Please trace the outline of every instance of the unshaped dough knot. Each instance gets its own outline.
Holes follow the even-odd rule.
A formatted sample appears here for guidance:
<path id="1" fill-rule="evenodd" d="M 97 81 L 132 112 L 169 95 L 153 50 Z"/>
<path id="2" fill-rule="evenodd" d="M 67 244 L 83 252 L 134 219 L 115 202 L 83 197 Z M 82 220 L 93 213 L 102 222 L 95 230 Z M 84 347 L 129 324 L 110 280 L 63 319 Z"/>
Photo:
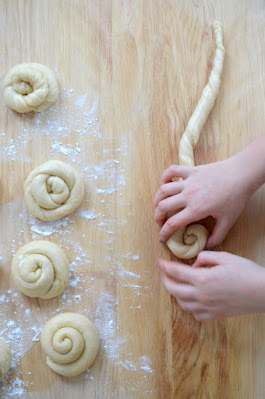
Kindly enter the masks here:
<path id="1" fill-rule="evenodd" d="M 93 362 L 97 355 L 99 344 L 99 339 L 97 331 L 93 323 L 87 318 L 81 314 L 68 312 L 60 314 L 50 319 L 46 324 L 43 329 L 41 337 L 41 344 L 43 349 L 47 356 L 46 362 L 50 368 L 57 373 L 67 377 L 77 375 L 85 371 Z"/>
<path id="2" fill-rule="evenodd" d="M 40 240 L 33 241 L 19 249 L 12 260 L 11 273 L 14 281 L 19 290 L 24 294 L 31 297 L 37 297 L 47 299 L 60 295 L 66 286 L 69 274 L 69 263 L 67 257 L 60 247 L 50 241 Z"/>
<path id="3" fill-rule="evenodd" d="M 2 380 L 7 374 L 10 368 L 12 355 L 11 356 L 11 352 L 7 344 L 1 339 L 0 340 L 0 380 Z"/>
<path id="4" fill-rule="evenodd" d="M 46 109 L 58 99 L 58 85 L 55 77 L 52 71 L 47 67 L 41 64 L 35 63 L 24 63 L 14 66 L 8 73 L 5 78 L 3 83 L 4 91 L 4 98 L 7 105 L 12 109 L 20 113 L 25 113 L 33 111 L 38 112 L 44 111 Z"/>
<path id="5" fill-rule="evenodd" d="M 32 171 L 27 178 L 24 185 L 25 199 L 30 212 L 37 217 L 45 221 L 59 219 L 75 211 L 80 204 L 84 196 L 84 185 L 81 176 L 69 165 L 61 161 L 48 161 Z"/>
<path id="6" fill-rule="evenodd" d="M 204 248 L 206 244 L 208 236 L 208 230 L 203 226 L 198 224 L 194 224 L 187 227 L 180 228 L 171 236 L 167 242 L 167 246 L 169 247 L 172 252 L 182 259 L 190 259 L 196 257 Z"/>

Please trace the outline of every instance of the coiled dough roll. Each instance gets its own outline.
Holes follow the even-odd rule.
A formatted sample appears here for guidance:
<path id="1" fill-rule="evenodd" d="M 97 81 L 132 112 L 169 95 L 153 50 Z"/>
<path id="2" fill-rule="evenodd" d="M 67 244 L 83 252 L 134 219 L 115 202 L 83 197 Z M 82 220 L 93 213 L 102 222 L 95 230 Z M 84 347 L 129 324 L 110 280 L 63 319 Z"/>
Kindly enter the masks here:
<path id="1" fill-rule="evenodd" d="M 207 229 L 203 226 L 198 224 L 194 224 L 189 226 L 178 229 L 167 241 L 167 245 L 172 252 L 177 256 L 182 259 L 190 259 L 195 257 L 204 249 L 208 235 Z"/>
<path id="2" fill-rule="evenodd" d="M 46 109 L 58 99 L 58 85 L 55 77 L 52 71 L 47 67 L 41 64 L 35 63 L 24 63 L 14 66 L 8 73 L 5 78 L 3 83 L 4 91 L 4 98 L 7 105 L 12 109 L 20 113 L 25 113 L 33 111 L 38 112 L 44 111 Z"/>
<path id="3" fill-rule="evenodd" d="M 57 315 L 49 320 L 44 327 L 41 336 L 41 344 L 43 349 L 47 356 L 46 360 L 49 367 L 57 373 L 68 377 L 77 375 L 83 372 L 92 364 L 96 357 L 99 345 L 99 339 L 97 331 L 93 323 L 87 318 L 81 314 L 68 312 Z"/>
<path id="4" fill-rule="evenodd" d="M 51 160 L 41 165 L 32 171 L 27 178 L 24 185 L 25 200 L 31 213 L 40 219 L 47 221 L 50 220 L 60 219 L 76 210 L 76 209 L 80 204 L 84 196 L 84 185 L 81 176 L 69 165 L 61 161 L 57 161 Z"/>
<path id="5" fill-rule="evenodd" d="M 66 286 L 69 274 L 69 263 L 65 254 L 61 248 L 52 242 L 43 240 L 39 240 L 28 243 L 17 251 L 12 261 L 11 270 L 11 274 L 14 281 L 19 290 L 24 294 L 31 297 L 37 297 L 47 299 L 60 295 Z"/>
<path id="6" fill-rule="evenodd" d="M 12 355 L 11 356 L 11 352 L 7 344 L 1 339 L 0 340 L 0 380 L 2 380 L 7 374 L 10 368 Z"/>

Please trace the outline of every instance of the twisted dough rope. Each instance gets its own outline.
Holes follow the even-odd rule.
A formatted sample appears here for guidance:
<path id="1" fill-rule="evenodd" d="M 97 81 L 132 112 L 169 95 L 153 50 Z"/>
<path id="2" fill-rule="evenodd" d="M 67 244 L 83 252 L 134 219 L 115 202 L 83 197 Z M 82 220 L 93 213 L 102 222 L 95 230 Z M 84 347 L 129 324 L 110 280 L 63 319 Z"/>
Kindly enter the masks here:
<path id="1" fill-rule="evenodd" d="M 43 349 L 47 356 L 46 360 L 49 367 L 55 372 L 64 376 L 74 376 L 83 372 L 92 364 L 96 357 L 99 345 L 99 339 L 98 334 L 94 325 L 88 318 L 80 314 L 68 312 L 60 314 L 50 319 L 45 325 L 41 335 L 41 344 Z"/>
<path id="2" fill-rule="evenodd" d="M 11 352 L 7 344 L 1 339 L 0 340 L 0 380 L 1 380 L 5 377 L 8 372 L 10 368 L 12 355 L 11 356 Z"/>
<path id="3" fill-rule="evenodd" d="M 69 270 L 69 263 L 67 258 L 62 249 L 52 242 L 41 240 L 37 240 L 27 244 L 18 250 L 12 261 L 11 270 L 11 274 L 14 281 L 19 290 L 24 294 L 31 297 L 37 297 L 47 299 L 60 295 L 66 286 L 68 280 Z"/>
<path id="4" fill-rule="evenodd" d="M 193 151 L 198 142 L 201 131 L 213 107 L 220 88 L 225 50 L 222 42 L 223 40 L 223 31 L 220 23 L 216 21 L 212 24 L 212 28 L 215 35 L 216 47 L 216 51 L 214 59 L 213 66 L 208 83 L 204 89 L 200 99 L 189 121 L 185 131 L 182 136 L 179 146 L 179 161 L 180 165 L 191 167 L 195 166 Z M 203 225 L 194 224 L 187 227 L 180 228 L 171 236 L 167 242 L 167 244 L 171 251 L 178 257 L 184 259 L 190 259 L 196 257 L 201 250 L 203 250 L 206 244 L 208 236 L 208 232 Z"/>
<path id="5" fill-rule="evenodd" d="M 58 85 L 53 73 L 49 68 L 41 64 L 35 63 L 24 63 L 14 66 L 8 73 L 5 78 L 3 83 L 4 91 L 4 98 L 7 105 L 12 109 L 20 113 L 25 113 L 33 111 L 38 112 L 44 111 L 46 109 L 57 100 L 58 94 Z"/>
<path id="6" fill-rule="evenodd" d="M 82 201 L 84 194 L 84 187 L 81 176 L 69 165 L 61 161 L 48 161 L 32 171 L 27 178 L 24 185 L 25 200 L 29 209 L 33 215 L 45 221 L 59 219 L 75 211 Z"/>

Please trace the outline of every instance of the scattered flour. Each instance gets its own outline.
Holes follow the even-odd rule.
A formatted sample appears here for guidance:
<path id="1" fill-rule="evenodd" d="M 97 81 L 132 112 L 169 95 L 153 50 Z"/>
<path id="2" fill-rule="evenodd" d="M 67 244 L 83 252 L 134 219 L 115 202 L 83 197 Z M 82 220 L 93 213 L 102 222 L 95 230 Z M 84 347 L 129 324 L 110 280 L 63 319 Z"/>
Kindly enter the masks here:
<path id="1" fill-rule="evenodd" d="M 93 210 L 88 211 L 82 210 L 80 210 L 79 213 L 79 215 L 83 218 L 87 220 L 93 220 L 97 218 L 98 218 L 99 214 L 95 214 L 97 213 Z"/>
<path id="2" fill-rule="evenodd" d="M 0 388 L 0 398 L 27 399 L 27 376 L 22 374 L 18 367 L 21 359 L 39 340 L 44 323 L 54 315 L 61 312 L 73 310 L 85 314 L 94 321 L 100 335 L 100 355 L 102 362 L 110 360 L 115 368 L 121 367 L 139 374 L 144 380 L 153 373 L 151 358 L 130 353 L 126 358 L 129 335 L 121 332 L 117 317 L 118 302 L 115 295 L 115 286 L 109 282 L 117 278 L 116 286 L 126 288 L 135 306 L 128 305 L 127 312 L 142 312 L 142 307 L 134 300 L 146 294 L 148 287 L 142 284 L 140 264 L 140 256 L 130 248 L 123 254 L 118 254 L 115 233 L 118 229 L 121 233 L 127 224 L 127 218 L 121 219 L 118 212 L 114 215 L 111 203 L 115 195 L 115 203 L 129 218 L 131 205 L 123 198 L 127 183 L 129 133 L 125 133 L 123 138 L 109 137 L 101 129 L 98 117 L 99 102 L 95 100 L 89 108 L 89 92 L 79 95 L 71 88 L 62 90 L 62 103 L 53 105 L 46 111 L 32 116 L 20 115 L 21 130 L 15 139 L 10 139 L 7 132 L 0 133 L 0 163 L 16 161 L 18 165 L 30 164 L 37 165 L 39 154 L 32 154 L 29 150 L 30 142 L 41 143 L 44 139 L 52 159 L 62 159 L 75 165 L 83 174 L 87 193 L 92 192 L 97 197 L 92 209 L 85 209 L 86 199 L 77 212 L 61 220 L 48 222 L 44 222 L 30 215 L 23 200 L 23 184 L 18 188 L 19 196 L 12 202 L 0 206 L 0 226 L 6 226 L 0 236 L 5 238 L 0 244 L 0 253 L 1 267 L 5 268 L 9 267 L 12 255 L 30 239 L 52 239 L 69 254 L 70 268 L 68 285 L 60 298 L 54 298 L 39 305 L 38 301 L 27 298 L 11 286 L 0 291 L 0 337 L 5 340 L 12 350 L 12 376 L 8 376 Z M 104 251 L 95 259 L 94 243 L 88 240 L 86 230 L 79 235 L 75 228 L 81 217 L 89 222 L 85 224 L 88 231 L 93 227 L 99 240 L 104 243 Z M 97 379 L 92 368 L 84 374 L 84 381 L 96 389 Z M 98 158 L 98 162 L 91 162 L 88 157 L 92 150 Z M 110 399 L 118 397 L 118 392 L 112 392 Z M 106 281 L 105 287 L 102 292 L 102 281 Z M 12 319 L 7 319 L 5 315 L 12 315 Z M 100 213 L 96 203 L 100 203 Z M 7 118 L 14 118 L 11 113 Z M 59 69 L 54 70 L 59 74 Z M 121 391 L 126 388 L 120 387 Z"/>
<path id="3" fill-rule="evenodd" d="M 85 95 L 78 96 L 78 97 L 75 102 L 75 105 L 80 108 L 84 108 L 83 107 L 86 101 L 87 100 L 88 94 L 83 94 Z"/>

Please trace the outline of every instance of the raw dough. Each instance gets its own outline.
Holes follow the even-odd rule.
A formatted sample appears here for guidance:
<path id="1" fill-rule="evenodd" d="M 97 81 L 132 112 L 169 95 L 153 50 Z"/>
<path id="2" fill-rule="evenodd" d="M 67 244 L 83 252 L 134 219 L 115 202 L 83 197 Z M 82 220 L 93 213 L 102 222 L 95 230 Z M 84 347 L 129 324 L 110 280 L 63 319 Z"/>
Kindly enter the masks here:
<path id="1" fill-rule="evenodd" d="M 223 33 L 222 28 L 219 22 L 214 22 L 212 26 L 215 35 L 216 47 L 216 51 L 213 66 L 208 83 L 204 89 L 200 99 L 189 121 L 185 131 L 182 136 L 179 146 L 179 164 L 186 166 L 194 167 L 194 156 L 193 151 L 198 142 L 201 131 L 212 109 L 219 91 L 221 80 L 221 76 L 225 51 L 222 41 L 223 41 Z M 184 259 L 190 259 L 196 257 L 201 250 L 203 250 L 206 244 L 208 236 L 208 232 L 202 225 L 192 225 L 178 230 L 171 236 L 167 242 L 167 244 L 171 251 L 178 257 Z"/>
<path id="2" fill-rule="evenodd" d="M 10 368 L 12 355 L 11 357 L 11 352 L 7 344 L 1 339 L 0 340 L 0 380 L 2 380 L 7 374 Z"/>
<path id="3" fill-rule="evenodd" d="M 32 171 L 27 178 L 24 185 L 25 199 L 30 212 L 37 217 L 45 221 L 59 219 L 75 211 L 82 201 L 84 194 L 84 187 L 81 176 L 69 165 L 61 161 L 55 161 L 51 160 L 41 165 Z"/>
<path id="4" fill-rule="evenodd" d="M 24 294 L 31 297 L 37 297 L 47 299 L 60 295 L 66 286 L 68 280 L 69 270 L 69 262 L 63 250 L 55 244 L 49 241 L 41 240 L 33 241 L 19 249 L 12 260 L 11 273 L 13 280 L 20 291 Z"/>
<path id="5" fill-rule="evenodd" d="M 47 356 L 46 360 L 49 367 L 57 373 L 67 377 L 77 375 L 83 372 L 92 364 L 96 357 L 99 345 L 99 339 L 97 331 L 94 325 L 89 319 L 82 315 L 77 313 L 62 313 L 50 319 L 45 325 L 41 335 L 41 344 L 43 349 Z"/>
<path id="6" fill-rule="evenodd" d="M 8 73 L 5 78 L 3 83 L 4 91 L 4 98 L 7 105 L 12 109 L 20 113 L 24 113 L 32 111 L 39 112 L 43 111 L 56 101 L 58 96 L 58 85 L 55 77 L 52 71 L 47 67 L 41 64 L 35 63 L 24 63 L 14 66 Z"/>

